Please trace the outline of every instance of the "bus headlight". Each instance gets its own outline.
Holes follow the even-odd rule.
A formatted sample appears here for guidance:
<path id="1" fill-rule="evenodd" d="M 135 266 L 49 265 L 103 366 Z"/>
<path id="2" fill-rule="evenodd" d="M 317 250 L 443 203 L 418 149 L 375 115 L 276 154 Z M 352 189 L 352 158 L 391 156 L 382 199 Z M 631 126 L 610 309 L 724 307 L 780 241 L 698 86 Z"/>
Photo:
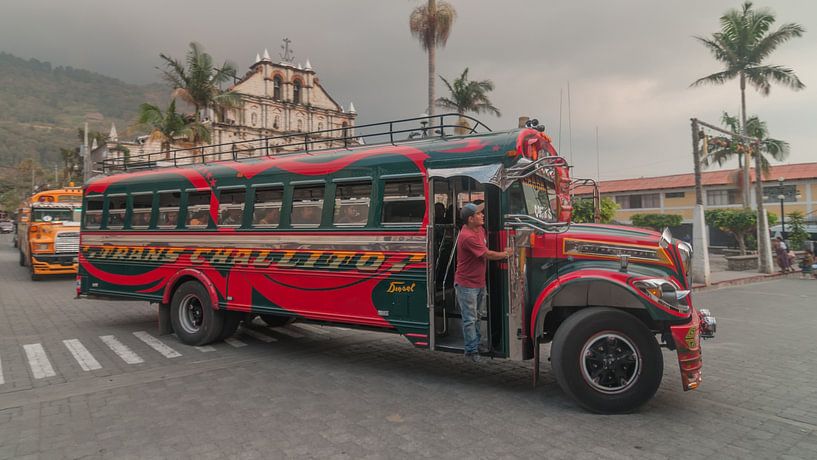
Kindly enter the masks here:
<path id="1" fill-rule="evenodd" d="M 637 280 L 632 284 L 653 301 L 678 312 L 685 313 L 689 313 L 689 306 L 685 299 L 689 294 L 690 290 L 678 290 L 674 284 L 664 279 L 657 278 L 651 279 Z"/>
<path id="2" fill-rule="evenodd" d="M 48 243 L 39 243 L 35 244 L 35 250 L 38 251 L 49 251 L 51 247 L 52 246 Z"/>

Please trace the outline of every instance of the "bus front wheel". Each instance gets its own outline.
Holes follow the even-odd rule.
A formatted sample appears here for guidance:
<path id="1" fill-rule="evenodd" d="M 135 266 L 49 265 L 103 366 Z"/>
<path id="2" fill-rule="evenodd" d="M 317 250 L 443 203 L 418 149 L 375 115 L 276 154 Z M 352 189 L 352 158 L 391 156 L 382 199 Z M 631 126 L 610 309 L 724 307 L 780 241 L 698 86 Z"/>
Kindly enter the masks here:
<path id="1" fill-rule="evenodd" d="M 653 333 L 637 318 L 625 312 L 609 308 L 587 308 L 571 315 L 557 329 L 551 348 L 551 359 L 555 377 L 562 389 L 583 407 L 596 413 L 622 413 L 634 410 L 652 398 L 659 386 L 663 375 L 663 356 Z"/>
<path id="2" fill-rule="evenodd" d="M 205 288 L 198 281 L 186 281 L 175 291 L 171 301 L 171 320 L 174 331 L 182 342 L 188 345 L 197 346 L 205 345 L 217 340 L 222 332 L 224 324 L 224 312 L 213 308 L 209 294 Z"/>

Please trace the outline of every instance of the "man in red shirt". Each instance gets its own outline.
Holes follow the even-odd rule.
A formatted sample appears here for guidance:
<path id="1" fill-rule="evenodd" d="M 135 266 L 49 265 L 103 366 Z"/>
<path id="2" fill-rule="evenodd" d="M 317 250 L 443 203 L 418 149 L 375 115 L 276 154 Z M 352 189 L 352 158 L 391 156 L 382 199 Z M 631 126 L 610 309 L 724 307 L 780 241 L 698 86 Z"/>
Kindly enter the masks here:
<path id="1" fill-rule="evenodd" d="M 487 247 L 487 236 L 484 227 L 484 204 L 466 203 L 461 210 L 461 216 L 463 225 L 457 240 L 457 263 L 454 284 L 457 301 L 461 310 L 465 357 L 474 362 L 480 362 L 479 347 L 481 340 L 479 321 L 479 312 L 485 310 L 486 294 L 486 269 L 488 260 L 499 260 L 506 259 L 510 253 L 511 248 L 507 248 L 505 252 L 490 251 Z"/>

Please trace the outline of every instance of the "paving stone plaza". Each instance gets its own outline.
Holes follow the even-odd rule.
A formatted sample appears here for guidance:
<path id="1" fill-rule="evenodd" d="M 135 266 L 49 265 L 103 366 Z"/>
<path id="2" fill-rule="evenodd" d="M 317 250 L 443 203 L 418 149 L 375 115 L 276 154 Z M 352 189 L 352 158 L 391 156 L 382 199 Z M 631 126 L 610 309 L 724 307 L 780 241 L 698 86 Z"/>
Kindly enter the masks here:
<path id="1" fill-rule="evenodd" d="M 701 458 L 817 458 L 817 340 L 817 281 L 790 278 L 697 293 L 696 302 L 711 309 L 720 322 L 717 339 L 704 343 L 704 383 L 698 391 L 682 392 L 674 352 L 665 351 L 665 377 L 657 396 L 634 415 L 598 416 L 581 410 L 558 388 L 545 361 L 538 389 L 531 389 L 530 364 L 487 359 L 478 365 L 465 362 L 461 356 L 417 350 L 397 336 L 296 323 L 282 328 L 269 328 L 257 322 L 242 328 L 229 341 L 205 347 L 187 347 L 172 336 L 158 336 L 154 309 L 145 303 L 75 300 L 72 277 L 31 282 L 6 234 L 0 242 L 0 459 L 39 458 Z"/>

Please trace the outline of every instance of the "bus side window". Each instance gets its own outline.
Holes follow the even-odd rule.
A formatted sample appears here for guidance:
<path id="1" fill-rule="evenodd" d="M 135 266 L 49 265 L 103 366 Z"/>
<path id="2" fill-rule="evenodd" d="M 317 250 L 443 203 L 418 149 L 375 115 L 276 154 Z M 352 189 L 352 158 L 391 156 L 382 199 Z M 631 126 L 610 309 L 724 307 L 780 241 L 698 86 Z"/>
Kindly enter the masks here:
<path id="1" fill-rule="evenodd" d="M 85 208 L 85 228 L 90 229 L 97 229 L 101 226 L 103 203 L 103 197 L 94 197 L 92 198 L 87 198 Z"/>
<path id="2" fill-rule="evenodd" d="M 280 221 L 280 217 L 283 198 L 283 190 L 280 186 L 273 188 L 256 188 L 255 195 L 253 213 L 253 226 L 262 227 L 269 227 L 271 228 L 278 227 Z"/>
<path id="3" fill-rule="evenodd" d="M 192 192 L 188 192 L 187 207 L 186 226 L 189 228 L 202 228 L 206 227 L 209 219 L 210 201 L 211 195 L 211 191 L 194 191 Z"/>
<path id="4" fill-rule="evenodd" d="M 218 225 L 226 227 L 237 227 L 241 226 L 242 222 L 246 191 L 243 189 L 233 189 L 231 190 L 221 190 L 219 197 L 219 218 Z"/>
<path id="5" fill-rule="evenodd" d="M 335 196 L 334 219 L 334 224 L 341 227 L 356 226 L 364 226 L 367 224 L 370 205 L 371 189 L 372 191 L 371 183 L 361 183 L 357 184 L 347 184 L 337 185 Z"/>
<path id="6" fill-rule="evenodd" d="M 150 194 L 139 194 L 137 195 L 132 195 L 133 204 L 132 205 L 130 228 L 135 229 L 147 229 L 150 224 L 152 209 L 153 196 Z"/>
<path id="7" fill-rule="evenodd" d="M 123 228 L 126 210 L 127 209 L 125 196 L 109 196 L 108 213 L 106 228 L 111 229 L 119 229 Z"/>
<path id="8" fill-rule="evenodd" d="M 157 227 L 162 228 L 176 228 L 178 221 L 178 217 L 180 202 L 180 192 L 164 192 L 159 194 L 159 210 L 157 223 Z"/>
<path id="9" fill-rule="evenodd" d="M 321 220 L 324 198 L 324 185 L 317 186 L 307 186 L 295 187 L 293 191 L 291 220 L 292 227 L 319 227 Z"/>
<path id="10" fill-rule="evenodd" d="M 426 209 L 423 182 L 421 178 L 415 179 L 407 179 L 386 181 L 384 185 L 383 204 L 381 222 L 386 225 L 418 225 L 422 223 Z"/>

